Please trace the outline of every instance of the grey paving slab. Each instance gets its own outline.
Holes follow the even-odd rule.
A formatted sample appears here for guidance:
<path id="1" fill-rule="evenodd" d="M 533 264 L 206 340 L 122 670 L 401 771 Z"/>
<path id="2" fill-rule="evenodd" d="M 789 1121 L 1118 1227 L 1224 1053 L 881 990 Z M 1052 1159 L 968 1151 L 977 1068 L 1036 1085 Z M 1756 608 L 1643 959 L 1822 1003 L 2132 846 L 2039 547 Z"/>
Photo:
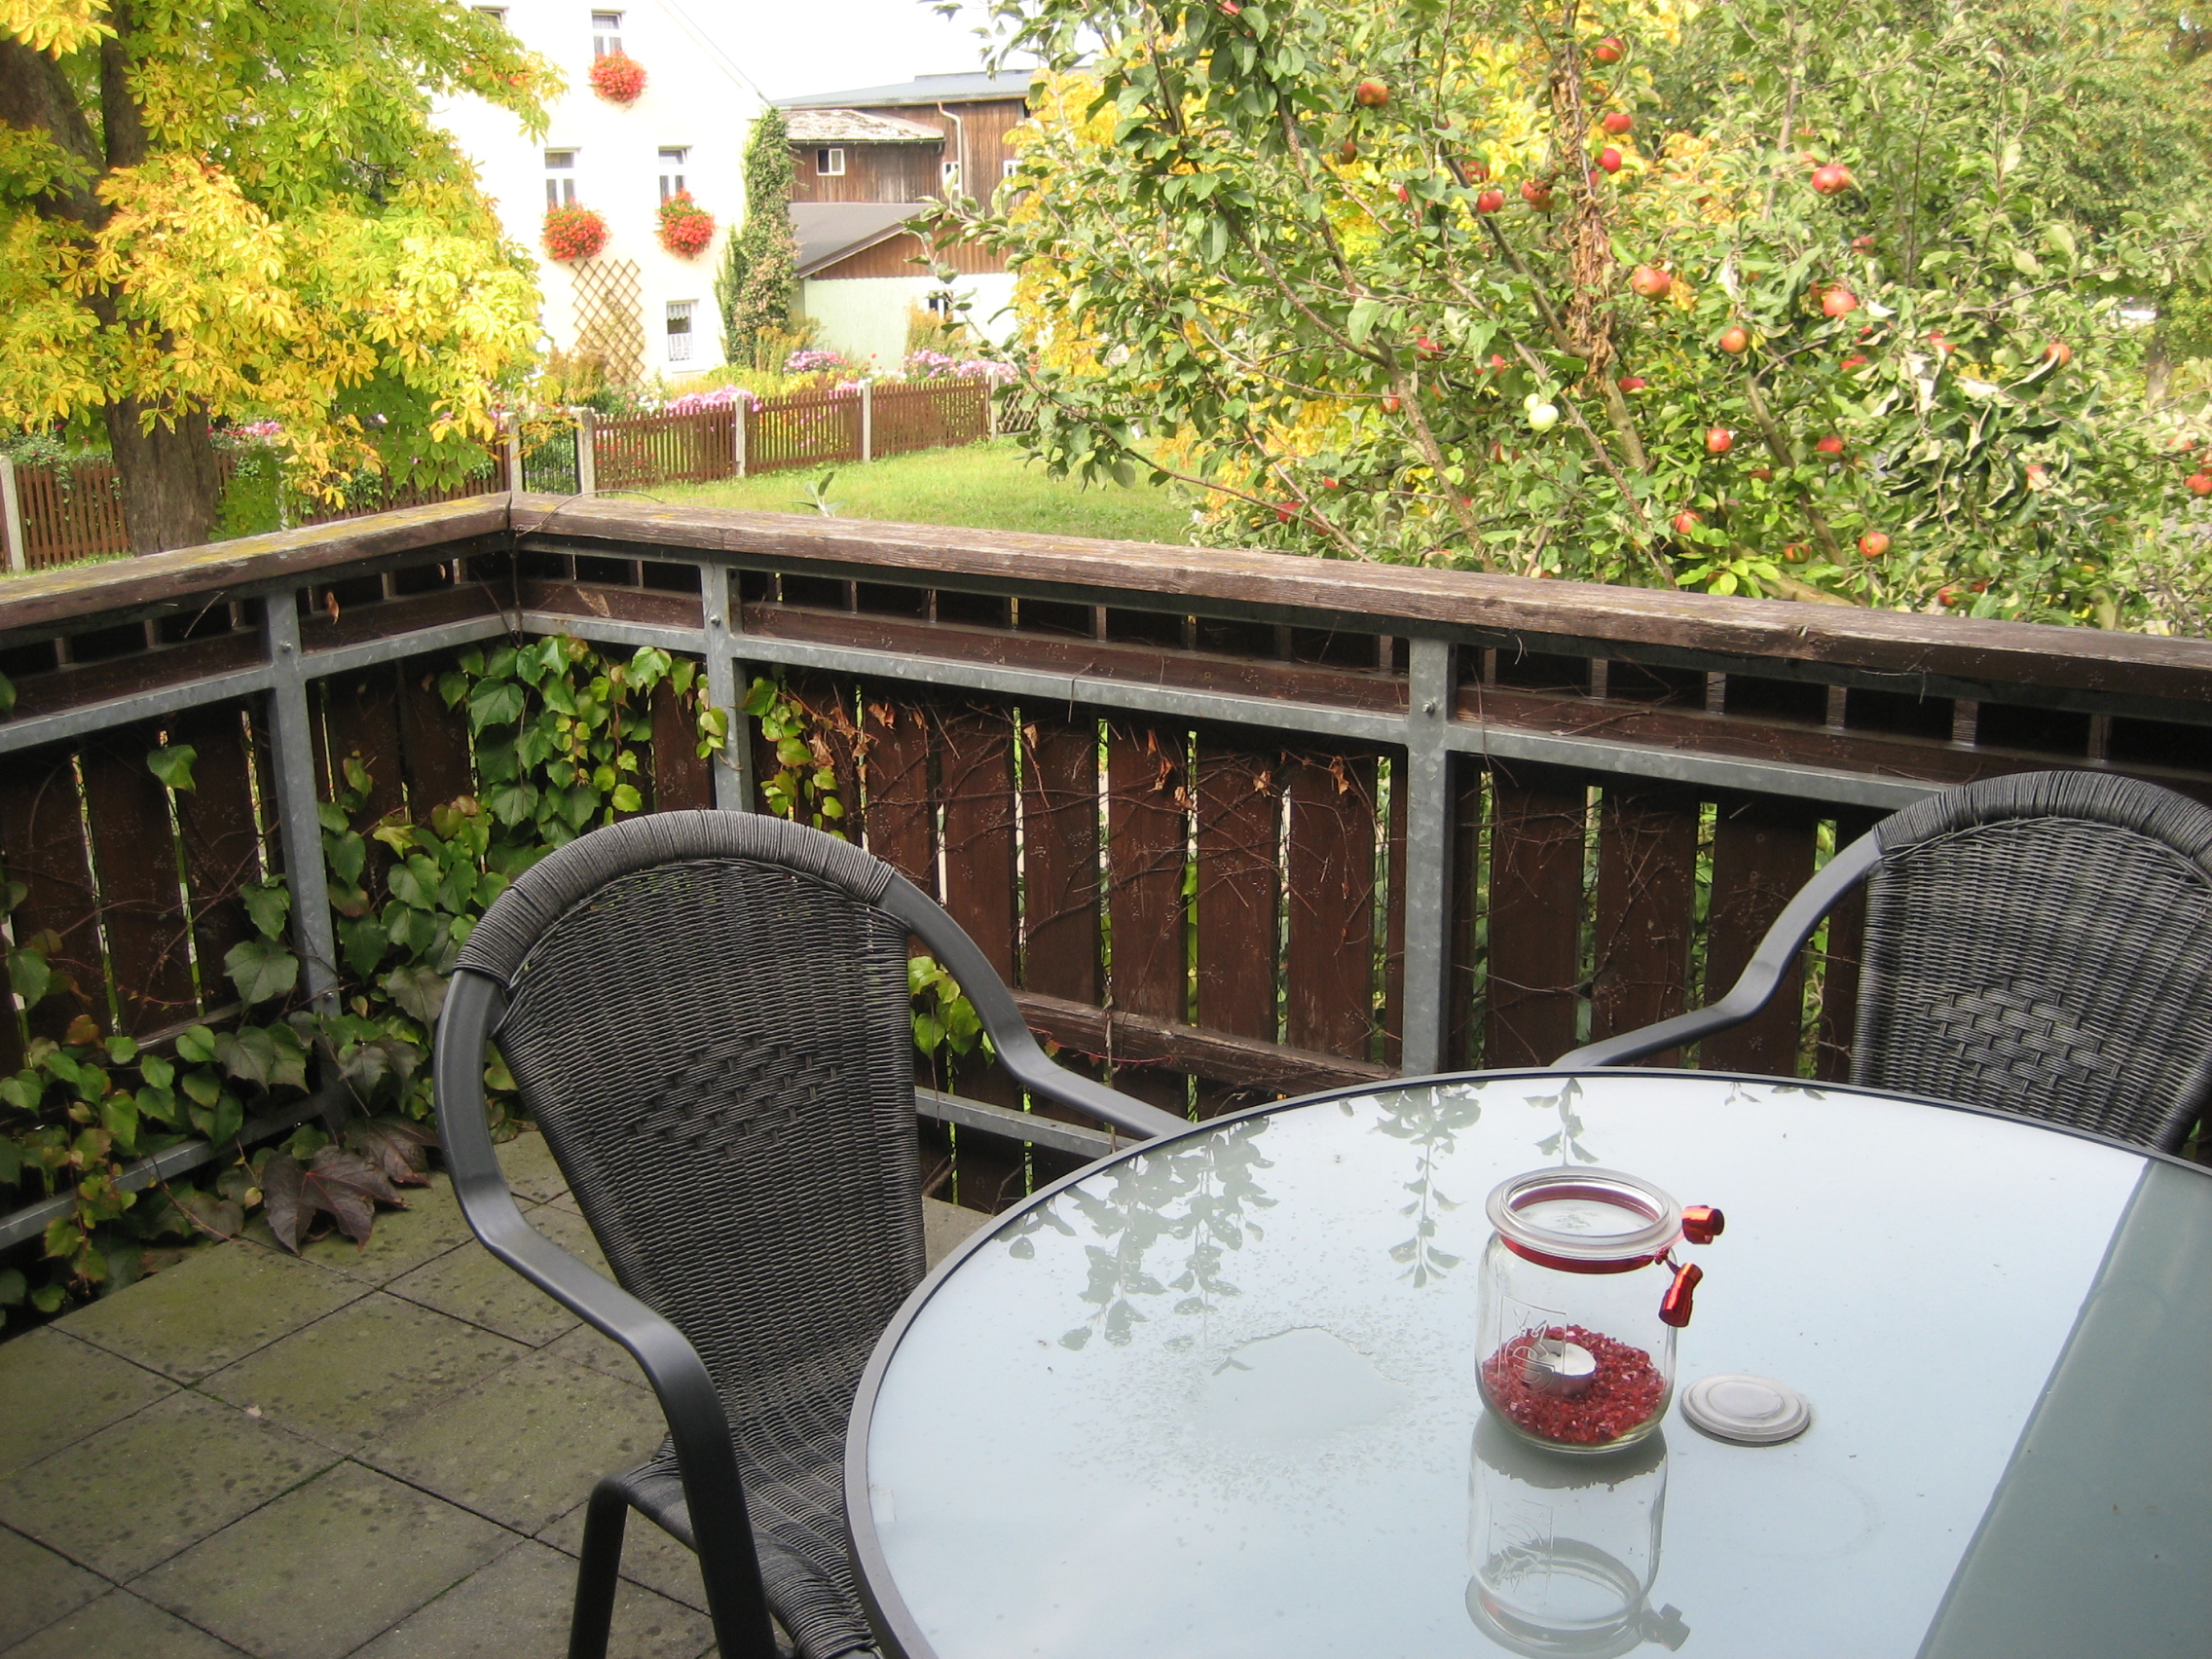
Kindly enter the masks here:
<path id="1" fill-rule="evenodd" d="M 304 1246 L 299 1258 L 370 1284 L 384 1284 L 461 1244 L 471 1236 L 446 1176 L 437 1174 L 429 1186 L 402 1188 L 407 1209 L 378 1209 L 369 1243 L 361 1248 L 336 1233 Z M 265 1249 L 284 1253 L 263 1221 L 250 1224 L 245 1236 Z"/>
<path id="2" fill-rule="evenodd" d="M 564 1659 L 576 1563 L 541 1544 L 526 1541 L 362 1648 L 356 1659 Z M 703 1613 L 634 1584 L 623 1585 L 618 1592 L 608 1651 L 625 1659 L 694 1659 L 713 1643 L 711 1625 Z"/>
<path id="3" fill-rule="evenodd" d="M 103 1579 L 12 1530 L 0 1528 L 0 1651 L 72 1612 L 111 1588 Z"/>
<path id="4" fill-rule="evenodd" d="M 997 1218 L 986 1213 L 963 1208 L 938 1200 L 925 1198 L 923 1202 L 924 1239 L 927 1264 L 933 1268 L 969 1236 Z"/>
<path id="5" fill-rule="evenodd" d="M 560 1197 L 568 1191 L 567 1184 L 543 1136 L 534 1130 L 524 1132 L 497 1148 L 498 1161 L 510 1187 L 518 1196 L 538 1202 L 543 1202 Z"/>
<path id="6" fill-rule="evenodd" d="M 180 1381 L 194 1382 L 366 1294 L 368 1287 L 356 1280 L 276 1252 L 229 1242 L 199 1253 L 119 1294 L 91 1305 L 58 1322 L 69 1334 Z"/>
<path id="7" fill-rule="evenodd" d="M 547 1355 L 534 1354 L 500 1370 L 362 1449 L 363 1460 L 523 1532 L 535 1532 L 585 1495 L 600 1475 L 645 1461 L 665 1436 L 664 1420 L 652 1396 L 598 1373 Z"/>
<path id="8" fill-rule="evenodd" d="M 313 1476 L 336 1460 L 332 1453 L 300 1436 L 196 1392 L 177 1391 L 0 1483 L 0 1522 L 115 1580 L 127 1580 Z"/>
<path id="9" fill-rule="evenodd" d="M 473 1240 L 388 1283 L 390 1293 L 536 1347 L 551 1342 L 578 1323 L 572 1314 Z M 579 1214 L 548 1205 L 530 1207 L 527 1219 L 547 1237 L 605 1274 L 605 1261 Z"/>
<path id="10" fill-rule="evenodd" d="M 627 1522 L 621 1564 L 622 1576 L 704 1613 L 707 1605 L 702 1578 L 694 1554 L 644 1517 L 632 1513 Z M 538 1532 L 537 1539 L 572 1558 L 579 1555 L 586 1504 L 581 1502 Z"/>
<path id="11" fill-rule="evenodd" d="M 648 1388 L 643 1373 L 625 1349 L 588 1325 L 579 1325 L 541 1350 L 642 1389 Z"/>
<path id="12" fill-rule="evenodd" d="M 6 1649 L 7 1659 L 240 1659 L 240 1650 L 151 1604 L 127 1590 L 113 1590 L 81 1610 L 51 1625 L 22 1643 Z"/>
<path id="13" fill-rule="evenodd" d="M 269 1419 L 349 1454 L 388 1434 L 394 1425 L 424 1411 L 529 1349 L 524 1346 L 379 1291 L 205 1379 L 204 1389 L 240 1407 L 256 1407 Z"/>
<path id="14" fill-rule="evenodd" d="M 0 1345 L 0 1478 L 22 1468 L 175 1390 L 170 1382 L 49 1325 Z"/>
<path id="15" fill-rule="evenodd" d="M 378 1473 L 347 1461 L 203 1541 L 132 1584 L 144 1598 L 263 1659 L 338 1659 L 405 1618 L 514 1545 L 513 1533 Z"/>

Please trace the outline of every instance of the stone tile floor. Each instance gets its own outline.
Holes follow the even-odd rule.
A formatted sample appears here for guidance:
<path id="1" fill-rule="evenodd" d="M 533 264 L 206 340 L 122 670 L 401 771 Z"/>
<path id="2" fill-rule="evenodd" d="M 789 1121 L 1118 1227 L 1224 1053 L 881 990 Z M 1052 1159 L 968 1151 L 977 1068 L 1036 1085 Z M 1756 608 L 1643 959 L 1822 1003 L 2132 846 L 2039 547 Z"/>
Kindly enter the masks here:
<path id="1" fill-rule="evenodd" d="M 664 1434 L 657 1407 L 626 1354 L 526 1284 L 473 1242 L 444 1177 L 379 1220 L 367 1250 L 327 1238 L 293 1258 L 266 1235 L 213 1246 L 116 1295 L 0 1346 L 0 1655 L 21 1659 L 551 1659 L 563 1653 L 584 1498 L 599 1474 L 642 1460 Z M 617 1659 L 691 1659 L 713 1648 L 694 1560 L 647 1523 L 632 1521 L 610 1652 Z M 537 1227 L 595 1266 L 604 1265 L 541 1141 L 530 1134 L 501 1150 L 511 1184 Z M 986 1217 L 931 1202 L 927 1219 L 933 1262 Z"/>

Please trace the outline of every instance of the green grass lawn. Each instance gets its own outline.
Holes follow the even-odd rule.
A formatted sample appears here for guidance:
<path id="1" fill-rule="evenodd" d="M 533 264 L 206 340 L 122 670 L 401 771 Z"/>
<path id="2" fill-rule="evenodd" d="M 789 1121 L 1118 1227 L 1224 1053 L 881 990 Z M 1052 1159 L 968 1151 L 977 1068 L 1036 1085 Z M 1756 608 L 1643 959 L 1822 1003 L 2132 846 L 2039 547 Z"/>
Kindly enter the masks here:
<path id="1" fill-rule="evenodd" d="M 1188 541 L 1191 501 L 1181 489 L 1147 485 L 1085 487 L 1071 480 L 1051 480 L 1041 465 L 1025 461 L 1014 439 L 1004 439 L 958 449 L 934 450 L 865 464 L 838 465 L 826 495 L 838 517 L 1173 543 Z M 793 470 L 705 485 L 663 485 L 648 494 L 669 503 L 784 512 L 812 512 L 807 487 L 823 475 L 820 470 Z"/>

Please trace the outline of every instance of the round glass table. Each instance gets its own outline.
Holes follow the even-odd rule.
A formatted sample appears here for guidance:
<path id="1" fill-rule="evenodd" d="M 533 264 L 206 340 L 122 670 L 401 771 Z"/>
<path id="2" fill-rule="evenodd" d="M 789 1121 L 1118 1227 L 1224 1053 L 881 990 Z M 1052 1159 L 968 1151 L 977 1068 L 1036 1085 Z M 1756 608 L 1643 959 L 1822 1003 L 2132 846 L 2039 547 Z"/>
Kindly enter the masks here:
<path id="1" fill-rule="evenodd" d="M 2006 1117 L 1851 1089 L 1694 1072 L 1621 1070 L 1450 1077 L 1286 1102 L 1121 1155 L 1033 1197 L 940 1266 L 887 1329 L 860 1387 L 847 1450 L 847 1505 L 855 1556 L 885 1652 L 903 1659 L 1374 1659 L 1682 1650 L 1718 1659 L 2201 1654 L 2212 1647 L 2212 1178 L 2192 1164 Z M 1531 1449 L 1487 1421 L 1477 1389 L 1476 1291 L 1493 1185 L 1545 1164 L 1608 1165 L 1726 1213 L 1679 1346 L 1677 1398 L 1657 1435 L 1618 1456 L 1581 1459 Z M 1743 1372 L 1785 1382 L 1811 1402 L 1811 1427 L 1781 1446 L 1722 1444 L 1681 1420 L 1680 1394 L 1703 1377 Z"/>

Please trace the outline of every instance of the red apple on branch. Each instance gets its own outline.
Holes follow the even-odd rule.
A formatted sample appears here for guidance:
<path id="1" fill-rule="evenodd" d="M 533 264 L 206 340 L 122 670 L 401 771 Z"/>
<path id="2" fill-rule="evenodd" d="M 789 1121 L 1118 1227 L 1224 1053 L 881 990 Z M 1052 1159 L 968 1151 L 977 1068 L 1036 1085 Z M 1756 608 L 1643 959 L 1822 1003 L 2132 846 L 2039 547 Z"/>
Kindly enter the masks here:
<path id="1" fill-rule="evenodd" d="M 1631 289 L 1640 296 L 1651 300 L 1665 298 L 1671 291 L 1673 284 L 1671 274 L 1647 265 L 1639 265 L 1632 271 L 1630 281 Z"/>
<path id="2" fill-rule="evenodd" d="M 2187 477 L 2184 481 L 2191 493 L 2200 498 L 2212 495 L 2212 474 L 2200 470 Z"/>
<path id="3" fill-rule="evenodd" d="M 1591 55 L 1596 61 L 1609 65 L 1618 61 L 1625 55 L 1626 46 L 1618 37 L 1608 36 L 1600 40 L 1592 49 Z"/>
<path id="4" fill-rule="evenodd" d="M 1387 84 L 1378 79 L 1369 78 L 1359 81 L 1354 92 L 1355 102 L 1363 108 L 1381 108 L 1389 102 L 1391 94 Z"/>
<path id="5" fill-rule="evenodd" d="M 2061 368 L 2067 366 L 2071 361 L 2073 353 L 2070 345 L 2062 341 L 2054 340 L 2047 344 L 2043 354 L 2044 358 Z"/>
<path id="6" fill-rule="evenodd" d="M 1608 145 L 1600 152 L 1597 165 L 1608 174 L 1617 173 L 1622 167 L 1624 164 L 1622 153 L 1615 147 Z"/>
<path id="7" fill-rule="evenodd" d="M 1616 383 L 1618 389 L 1624 393 L 1632 393 L 1642 389 L 1649 384 L 1644 377 L 1631 374 L 1620 377 Z"/>
<path id="8" fill-rule="evenodd" d="M 1541 211 L 1550 209 L 1553 200 L 1552 190 L 1547 183 L 1534 179 L 1528 179 L 1521 186 L 1521 194 L 1529 204 Z"/>
<path id="9" fill-rule="evenodd" d="M 1732 447 L 1734 434 L 1730 429 L 1716 425 L 1707 428 L 1704 438 L 1705 446 L 1709 453 L 1716 456 L 1726 454 Z"/>
<path id="10" fill-rule="evenodd" d="M 1493 188 L 1482 191 L 1476 198 L 1475 205 L 1478 212 L 1485 214 L 1492 214 L 1500 210 L 1505 203 L 1505 196 L 1501 190 Z"/>
<path id="11" fill-rule="evenodd" d="M 1814 448 L 1818 453 L 1830 456 L 1841 456 L 1845 449 L 1845 441 L 1840 434 L 1827 434 L 1818 440 Z"/>
<path id="12" fill-rule="evenodd" d="M 1825 290 L 1822 298 L 1822 308 L 1825 314 L 1831 318 L 1839 318 L 1847 315 L 1858 310 L 1860 303 L 1856 295 L 1846 286 L 1835 284 Z"/>
<path id="13" fill-rule="evenodd" d="M 1839 164 L 1829 163 L 1815 167 L 1811 176 L 1811 183 L 1816 192 L 1825 197 L 1835 196 L 1851 188 L 1853 180 L 1848 168 Z"/>
<path id="14" fill-rule="evenodd" d="M 1748 331 L 1738 325 L 1732 325 L 1719 336 L 1717 344 L 1722 351 L 1732 355 L 1740 355 L 1750 348 L 1751 340 Z"/>
<path id="15" fill-rule="evenodd" d="M 1858 546 L 1863 557 L 1871 560 L 1882 557 L 1890 549 L 1891 539 L 1889 535 L 1878 531 L 1869 531 L 1859 538 Z"/>
<path id="16" fill-rule="evenodd" d="M 1675 516 L 1672 521 L 1672 527 L 1677 535 L 1685 537 L 1690 536 L 1702 524 L 1701 516 L 1695 511 L 1685 509 Z"/>
<path id="17" fill-rule="evenodd" d="M 1607 112 L 1602 119 L 1601 127 L 1606 133 L 1618 136 L 1630 132 L 1634 127 L 1634 119 L 1629 113 L 1619 111 Z"/>

